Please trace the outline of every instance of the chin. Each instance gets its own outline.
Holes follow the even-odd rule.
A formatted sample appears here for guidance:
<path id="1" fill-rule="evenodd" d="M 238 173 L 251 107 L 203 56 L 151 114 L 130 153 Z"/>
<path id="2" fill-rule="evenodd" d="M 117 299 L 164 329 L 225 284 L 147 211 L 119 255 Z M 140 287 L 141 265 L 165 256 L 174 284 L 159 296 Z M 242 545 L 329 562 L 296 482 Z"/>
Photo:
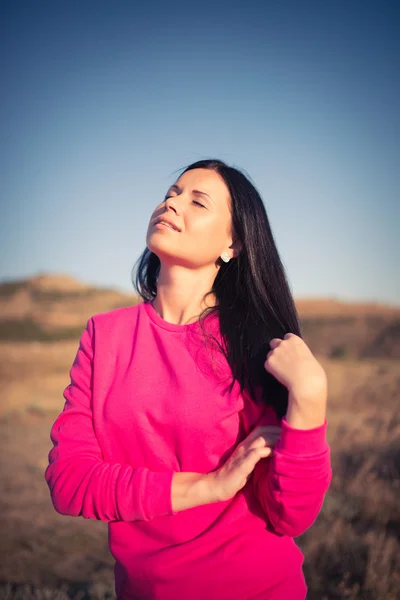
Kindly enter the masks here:
<path id="1" fill-rule="evenodd" d="M 175 259 L 173 258 L 177 258 L 175 253 L 171 252 L 171 248 L 170 247 L 166 247 L 162 248 L 163 244 L 158 244 L 152 243 L 149 239 L 149 243 L 147 243 L 147 246 L 150 251 L 157 255 L 160 260 L 164 259 L 169 260 L 169 261 Z M 167 246 L 166 243 L 165 246 Z"/>

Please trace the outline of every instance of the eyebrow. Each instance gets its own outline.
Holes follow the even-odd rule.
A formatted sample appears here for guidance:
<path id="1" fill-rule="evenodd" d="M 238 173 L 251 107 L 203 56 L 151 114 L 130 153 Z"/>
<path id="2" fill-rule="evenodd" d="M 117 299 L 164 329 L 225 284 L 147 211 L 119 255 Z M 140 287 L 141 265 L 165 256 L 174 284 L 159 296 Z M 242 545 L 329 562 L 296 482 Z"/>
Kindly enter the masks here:
<path id="1" fill-rule="evenodd" d="M 214 201 L 207 193 L 197 190 L 192 190 L 193 195 L 194 194 L 206 196 L 211 199 L 214 203 Z M 174 184 L 168 189 L 172 190 L 173 189 L 179 192 L 181 191 L 178 185 Z"/>

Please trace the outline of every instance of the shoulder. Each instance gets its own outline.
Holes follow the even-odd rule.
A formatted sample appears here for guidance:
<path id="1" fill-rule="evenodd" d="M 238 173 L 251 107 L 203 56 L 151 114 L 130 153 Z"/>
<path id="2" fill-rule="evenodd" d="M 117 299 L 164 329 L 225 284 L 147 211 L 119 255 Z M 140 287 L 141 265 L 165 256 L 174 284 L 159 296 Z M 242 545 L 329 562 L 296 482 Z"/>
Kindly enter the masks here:
<path id="1" fill-rule="evenodd" d="M 90 318 L 94 320 L 92 321 L 97 324 L 106 324 L 124 322 L 134 319 L 137 315 L 141 308 L 142 302 L 140 302 L 134 305 L 125 307 L 121 307 L 107 311 L 93 314 Z"/>
<path id="2" fill-rule="evenodd" d="M 143 302 L 140 302 L 134 305 L 125 307 L 120 307 L 112 310 L 94 314 L 88 319 L 86 328 L 96 337 L 97 335 L 114 337 L 118 337 L 124 334 L 129 335 L 129 333 L 135 325 L 141 312 Z"/>

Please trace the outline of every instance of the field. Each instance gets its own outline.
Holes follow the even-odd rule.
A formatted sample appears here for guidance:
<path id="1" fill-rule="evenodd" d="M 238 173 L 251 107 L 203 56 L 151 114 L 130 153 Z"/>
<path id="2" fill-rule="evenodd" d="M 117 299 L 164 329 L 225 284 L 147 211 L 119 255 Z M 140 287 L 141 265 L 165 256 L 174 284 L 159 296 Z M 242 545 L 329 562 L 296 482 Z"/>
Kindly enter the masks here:
<path id="1" fill-rule="evenodd" d="M 332 452 L 333 480 L 321 512 L 313 526 L 296 540 L 305 555 L 304 569 L 309 589 L 308 600 L 358 599 L 363 600 L 395 600 L 400 598 L 400 363 L 397 356 L 398 340 L 395 334 L 399 317 L 380 313 L 374 317 L 375 326 L 386 332 L 386 337 L 376 329 L 372 339 L 380 338 L 382 349 L 377 357 L 364 349 L 372 346 L 365 333 L 358 335 L 354 328 L 352 339 L 336 337 L 334 347 L 316 355 L 326 370 L 329 382 L 328 437 Z M 64 402 L 62 392 L 69 381 L 68 373 L 77 348 L 76 332 L 60 339 L 21 339 L 21 328 L 16 327 L 17 319 L 27 317 L 21 314 L 8 319 L 9 337 L 0 341 L 0 376 L 2 388 L 0 422 L 2 492 L 0 498 L 1 555 L 0 576 L 0 600 L 35 599 L 114 599 L 113 561 L 108 549 L 106 523 L 58 515 L 52 505 L 44 476 L 50 444 L 49 431 Z M 308 326 L 315 339 L 324 340 L 335 318 L 340 318 L 344 328 L 343 316 L 317 314 L 314 306 L 313 319 Z M 81 321 L 65 324 L 78 330 L 87 317 L 99 311 L 97 304 L 95 309 L 83 311 Z M 326 323 L 319 337 L 315 323 Z"/>

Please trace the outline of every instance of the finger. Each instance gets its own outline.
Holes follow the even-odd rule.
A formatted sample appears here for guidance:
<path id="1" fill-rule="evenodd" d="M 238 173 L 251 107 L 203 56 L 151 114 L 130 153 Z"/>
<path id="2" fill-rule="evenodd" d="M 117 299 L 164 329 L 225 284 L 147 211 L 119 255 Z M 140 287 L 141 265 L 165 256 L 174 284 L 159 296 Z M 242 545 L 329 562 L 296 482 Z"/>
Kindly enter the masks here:
<path id="1" fill-rule="evenodd" d="M 293 337 L 294 338 L 302 339 L 300 337 L 295 334 L 291 332 L 290 332 L 286 334 L 285 335 L 283 339 L 289 339 Z"/>
<path id="2" fill-rule="evenodd" d="M 264 448 L 257 449 L 257 450 L 252 457 L 252 459 L 254 466 L 261 460 L 265 458 L 269 458 L 270 457 L 272 453 L 272 449 L 268 447 L 264 447 Z"/>
<path id="3" fill-rule="evenodd" d="M 267 428 L 260 428 L 262 427 L 255 429 L 252 434 L 248 436 L 247 441 L 248 442 L 250 443 L 259 437 L 264 437 L 273 436 L 271 437 L 281 436 L 281 429 L 279 428 L 273 428 L 275 429 Z"/>
<path id="4" fill-rule="evenodd" d="M 281 344 L 283 340 L 279 338 L 273 338 L 269 343 L 269 344 L 272 349 L 275 348 Z"/>
<path id="5" fill-rule="evenodd" d="M 267 447 L 271 447 L 271 448 L 275 447 L 277 443 L 280 440 L 265 440 L 263 445 L 260 446 L 263 447 L 261 446 Z M 261 447 L 259 446 L 258 446 L 256 447 Z"/>
<path id="6" fill-rule="evenodd" d="M 250 446 L 251 449 L 265 446 L 266 442 L 266 440 L 264 436 L 260 436 L 253 440 L 253 441 Z"/>
<path id="7" fill-rule="evenodd" d="M 279 441 L 280 437 L 281 436 L 276 436 L 271 435 L 267 436 L 261 436 L 257 438 L 251 443 L 250 448 L 257 448 L 270 445 L 274 445 Z"/>
<path id="8" fill-rule="evenodd" d="M 265 457 L 271 455 L 272 449 L 268 447 L 263 447 L 261 448 L 253 448 L 249 450 L 248 456 L 248 460 L 253 461 L 251 462 L 258 461 L 260 458 Z"/>
<path id="9" fill-rule="evenodd" d="M 265 458 L 270 456 L 272 452 L 272 449 L 268 447 L 266 447 L 260 450 L 260 452 L 261 458 Z"/>

